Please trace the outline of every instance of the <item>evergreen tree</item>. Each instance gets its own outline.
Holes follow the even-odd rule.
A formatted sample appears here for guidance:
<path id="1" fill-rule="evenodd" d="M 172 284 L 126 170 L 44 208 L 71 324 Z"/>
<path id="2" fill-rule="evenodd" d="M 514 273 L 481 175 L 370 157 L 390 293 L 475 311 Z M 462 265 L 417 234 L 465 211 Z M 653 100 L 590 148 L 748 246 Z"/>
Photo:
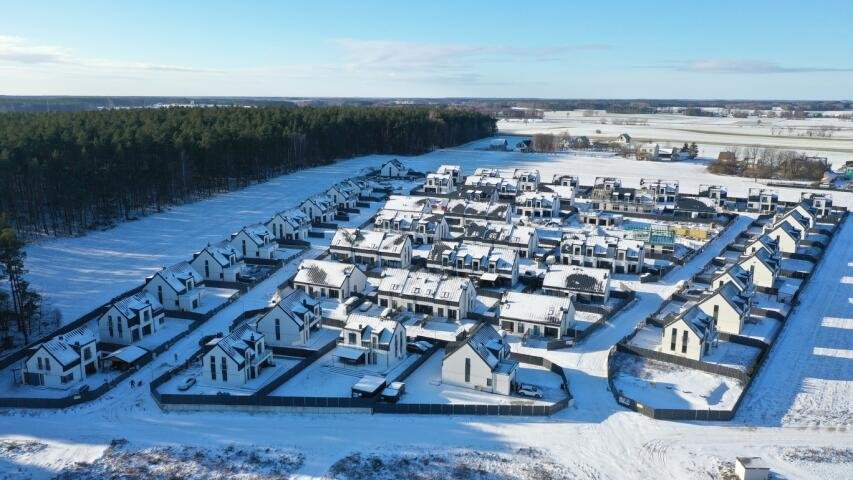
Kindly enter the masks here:
<path id="1" fill-rule="evenodd" d="M 9 322 L 10 317 L 16 321 L 17 330 L 24 337 L 24 343 L 28 343 L 31 322 L 32 322 L 40 304 L 40 296 L 36 293 L 29 290 L 29 283 L 22 277 L 26 272 L 24 265 L 24 259 L 26 255 L 23 242 L 19 239 L 16 233 L 3 216 L 0 216 L 0 264 L 10 284 L 11 311 L 2 316 L 4 323 L 0 326 L 3 336 L 3 342 L 8 344 L 10 327 Z"/>
<path id="2" fill-rule="evenodd" d="M 698 155 L 698 148 L 697 143 L 693 142 L 690 144 L 689 151 L 689 157 L 692 159 L 697 157 Z"/>

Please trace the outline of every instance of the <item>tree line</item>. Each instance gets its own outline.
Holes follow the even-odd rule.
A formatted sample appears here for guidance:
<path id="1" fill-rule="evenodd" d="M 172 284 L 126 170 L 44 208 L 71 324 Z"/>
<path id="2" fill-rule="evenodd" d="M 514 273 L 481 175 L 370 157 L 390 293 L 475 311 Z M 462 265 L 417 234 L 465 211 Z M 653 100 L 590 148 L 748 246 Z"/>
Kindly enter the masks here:
<path id="1" fill-rule="evenodd" d="M 707 169 L 710 173 L 758 178 L 817 181 L 821 180 L 825 172 L 830 170 L 830 165 L 826 158 L 809 156 L 801 152 L 768 148 L 753 147 L 739 148 L 734 148 L 720 154 L 717 158 L 708 164 Z"/>
<path id="2" fill-rule="evenodd" d="M 227 107 L 140 109 L 43 113 L 0 113 L 0 210 L 19 234 L 26 236 L 73 234 L 160 209 L 168 205 L 231 190 L 290 171 L 333 162 L 337 159 L 366 154 L 419 154 L 434 148 L 456 145 L 495 133 L 495 120 L 487 115 L 463 108 L 407 106 L 375 108 L 352 107 L 254 108 Z"/>

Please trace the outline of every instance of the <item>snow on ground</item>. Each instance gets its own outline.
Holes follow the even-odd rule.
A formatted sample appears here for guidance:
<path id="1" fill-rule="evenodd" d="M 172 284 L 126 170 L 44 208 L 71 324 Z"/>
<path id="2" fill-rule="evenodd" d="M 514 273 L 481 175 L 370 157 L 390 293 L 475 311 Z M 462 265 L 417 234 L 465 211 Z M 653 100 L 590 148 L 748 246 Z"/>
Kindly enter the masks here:
<path id="1" fill-rule="evenodd" d="M 613 381 L 622 394 L 652 408 L 679 409 L 698 409 L 729 410 L 733 408 L 743 389 L 742 383 L 733 378 L 704 372 L 667 363 L 644 358 L 634 355 L 619 353 L 614 360 L 618 365 L 619 373 Z"/>
<path id="2" fill-rule="evenodd" d="M 745 320 L 741 331 L 741 335 L 747 337 L 755 338 L 769 344 L 776 334 L 776 333 L 782 326 L 781 322 L 772 318 L 764 316 L 751 316 L 749 319 Z"/>
<path id="3" fill-rule="evenodd" d="M 222 392 L 232 395 L 251 395 L 264 385 L 281 376 L 302 360 L 301 358 L 281 356 L 273 356 L 274 367 L 265 367 L 256 378 L 248 381 L 243 385 L 239 387 L 224 386 L 216 384 L 208 384 L 204 381 L 201 363 L 197 363 L 184 370 L 158 388 L 159 393 L 182 394 L 215 395 Z M 196 382 L 193 386 L 183 391 L 177 388 L 191 378 L 195 378 Z"/>
<path id="4" fill-rule="evenodd" d="M 623 133 L 629 133 L 636 142 L 653 141 L 666 145 L 680 146 L 685 142 L 697 142 L 700 148 L 700 155 L 716 157 L 719 152 L 730 146 L 758 146 L 805 151 L 815 155 L 827 156 L 836 167 L 853 154 L 853 122 L 836 119 L 819 119 L 789 120 L 778 118 L 750 118 L 744 119 L 713 117 L 695 117 L 672 114 L 610 114 L 600 111 L 594 116 L 584 116 L 581 110 L 546 112 L 544 119 L 525 122 L 518 120 L 501 120 L 497 125 L 501 132 L 526 135 L 543 132 L 559 134 L 567 131 L 573 136 L 603 137 L 612 139 Z M 804 133 L 807 129 L 825 125 L 841 128 L 830 138 L 809 137 Z M 618 125 L 627 121 L 647 122 L 646 125 Z"/>
<path id="5" fill-rule="evenodd" d="M 812 279 L 800 296 L 800 304 L 793 309 L 784 329 L 777 339 L 764 366 L 748 391 L 736 418 L 746 423 L 768 425 L 784 425 L 853 426 L 853 309 L 853 289 L 848 280 L 853 273 L 853 259 L 850 248 L 853 243 L 853 231 L 849 218 L 837 233 L 822 262 L 816 268 Z"/>

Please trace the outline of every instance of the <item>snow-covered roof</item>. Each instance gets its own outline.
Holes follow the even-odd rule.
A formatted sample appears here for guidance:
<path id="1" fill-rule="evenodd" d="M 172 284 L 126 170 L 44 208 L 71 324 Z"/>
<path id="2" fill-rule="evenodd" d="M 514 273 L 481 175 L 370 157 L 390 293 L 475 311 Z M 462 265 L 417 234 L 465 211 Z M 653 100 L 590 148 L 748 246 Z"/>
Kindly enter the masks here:
<path id="1" fill-rule="evenodd" d="M 751 255 L 745 258 L 739 262 L 741 266 L 745 264 L 754 258 L 760 263 L 764 265 L 769 270 L 774 272 L 778 270 L 780 266 L 781 259 L 779 255 L 772 253 L 765 249 L 761 249 L 756 251 Z"/>
<path id="2" fill-rule="evenodd" d="M 232 235 L 232 239 L 237 236 L 241 232 L 245 234 L 252 242 L 259 246 L 267 244 L 272 237 L 272 235 L 265 225 L 261 224 L 254 224 L 252 225 L 244 226 L 241 231 Z"/>
<path id="3" fill-rule="evenodd" d="M 436 173 L 445 174 L 450 174 L 457 173 L 461 174 L 463 168 L 459 165 L 440 165 L 436 171 Z"/>
<path id="4" fill-rule="evenodd" d="M 562 239 L 562 250 L 571 254 L 571 247 L 575 245 L 581 245 L 583 248 L 582 254 L 586 256 L 586 247 L 593 247 L 593 255 L 606 255 L 611 247 L 620 252 L 624 249 L 628 258 L 635 258 L 639 256 L 639 252 L 644 248 L 642 241 L 621 238 L 609 235 L 588 235 L 580 233 L 566 233 Z"/>
<path id="5" fill-rule="evenodd" d="M 448 201 L 447 208 L 448 215 L 467 216 L 473 216 L 496 220 L 506 220 L 507 214 L 509 210 L 509 206 L 505 203 L 493 202 L 482 202 L 463 199 L 456 199 Z"/>
<path id="6" fill-rule="evenodd" d="M 232 246 L 230 242 L 225 241 L 221 241 L 216 243 L 207 245 L 201 252 L 196 253 L 193 257 L 195 259 L 200 254 L 205 251 L 221 266 L 226 267 L 231 265 L 230 259 L 232 255 L 236 258 L 238 254 L 237 250 Z"/>
<path id="7" fill-rule="evenodd" d="M 715 275 L 712 281 L 715 285 L 722 276 L 727 275 L 737 288 L 742 291 L 748 289 L 752 282 L 751 278 L 752 276 L 749 270 L 745 269 L 741 264 L 732 264 L 730 267 L 719 272 Z"/>
<path id="8" fill-rule="evenodd" d="M 299 227 L 310 223 L 310 220 L 306 214 L 300 209 L 295 208 L 276 213 L 268 224 L 275 220 L 276 216 L 283 222 L 291 225 L 294 229 L 298 229 Z"/>
<path id="9" fill-rule="evenodd" d="M 443 215 L 439 214 L 399 211 L 382 209 L 377 214 L 374 224 L 375 228 L 381 228 L 384 221 L 389 221 L 393 225 L 398 222 L 400 231 L 416 231 L 421 224 L 425 224 L 426 228 L 426 232 L 435 232 L 436 228 L 443 220 Z"/>
<path id="10" fill-rule="evenodd" d="M 128 345 L 117 350 L 105 356 L 105 358 L 119 360 L 128 364 L 132 364 L 148 353 L 148 350 L 136 345 Z"/>
<path id="11" fill-rule="evenodd" d="M 517 195 L 516 200 L 517 204 L 525 204 L 528 202 L 541 202 L 542 206 L 547 207 L 551 207 L 557 202 L 559 197 L 556 193 L 542 192 L 523 192 Z"/>
<path id="12" fill-rule="evenodd" d="M 345 264 L 331 261 L 319 260 L 303 260 L 300 264 L 298 272 L 294 278 L 294 282 L 315 285 L 340 288 L 357 267 L 349 264 Z"/>
<path id="13" fill-rule="evenodd" d="M 567 265 L 554 265 L 546 272 L 543 281 L 543 287 L 548 288 L 568 290 L 576 292 L 604 295 L 609 288 L 610 271 L 606 269 Z"/>
<path id="14" fill-rule="evenodd" d="M 238 368 L 243 368 L 247 359 L 247 352 L 250 348 L 254 351 L 258 342 L 264 338 L 264 334 L 252 328 L 249 325 L 245 324 L 238 327 L 228 335 L 215 340 L 215 346 L 219 347 L 233 360 L 238 364 Z"/>
<path id="15" fill-rule="evenodd" d="M 373 336 L 377 337 L 378 343 L 382 345 L 388 345 L 392 342 L 395 332 L 400 326 L 399 322 L 389 318 L 372 316 L 359 313 L 353 313 L 348 315 L 345 326 L 341 332 L 340 337 L 344 339 L 347 332 L 355 332 L 359 334 L 361 341 L 370 341 Z"/>
<path id="16" fill-rule="evenodd" d="M 502 367 L 509 372 L 517 366 L 517 362 L 507 360 L 510 353 L 510 348 L 504 337 L 492 326 L 485 323 L 480 323 L 467 339 L 449 344 L 445 350 L 445 359 L 450 357 L 465 345 L 469 345 L 493 372 Z"/>
<path id="17" fill-rule="evenodd" d="M 134 317 L 142 310 L 150 306 L 153 312 L 162 311 L 163 307 L 157 299 L 151 294 L 144 290 L 126 297 L 114 303 L 113 305 L 121 315 L 127 319 Z"/>
<path id="18" fill-rule="evenodd" d="M 574 311 L 571 299 L 567 297 L 534 294 L 506 291 L 501 299 L 499 309 L 501 318 L 521 320 L 545 324 L 560 324 L 565 315 Z"/>
<path id="19" fill-rule="evenodd" d="M 390 254 L 399 256 L 409 242 L 408 236 L 400 234 L 379 231 L 363 230 L 356 228 L 339 228 L 336 232 L 331 242 L 331 247 L 334 248 L 367 250 Z"/>
<path id="20" fill-rule="evenodd" d="M 513 266 L 517 263 L 518 255 L 517 251 L 507 247 L 496 246 L 470 241 L 458 242 L 440 241 L 434 243 L 428 256 L 428 260 L 432 262 L 441 263 L 443 258 L 447 257 L 451 264 L 456 265 L 458 260 L 463 260 L 463 265 L 467 268 L 473 268 L 473 261 L 478 261 L 481 270 L 487 270 L 491 263 L 495 263 L 496 270 L 507 272 L 513 270 Z"/>
<path id="21" fill-rule="evenodd" d="M 72 366 L 80 360 L 80 349 L 88 344 L 96 342 L 96 338 L 94 333 L 86 327 L 79 327 L 57 336 L 38 346 L 36 350 L 43 348 L 64 367 Z"/>
<path id="22" fill-rule="evenodd" d="M 678 320 L 683 320 L 692 331 L 702 340 L 712 333 L 712 328 L 714 323 L 714 319 L 702 311 L 695 303 L 687 304 L 678 314 L 673 316 L 664 326 L 664 333 L 667 327 Z"/>
<path id="23" fill-rule="evenodd" d="M 411 296 L 428 300 L 437 300 L 449 302 L 459 302 L 464 291 L 472 287 L 469 279 L 459 277 L 442 275 L 420 271 L 414 272 L 404 269 L 389 268 L 384 270 L 378 289 L 379 295 Z"/>
<path id="24" fill-rule="evenodd" d="M 203 278 L 200 273 L 195 270 L 188 262 L 184 261 L 163 269 L 156 273 L 155 276 L 160 276 L 176 293 L 184 293 L 187 289 L 187 284 L 191 279 L 195 285 L 202 282 Z"/>
<path id="25" fill-rule="evenodd" d="M 294 289 L 282 298 L 273 308 L 282 313 L 301 329 L 307 321 L 306 316 L 310 313 L 315 311 L 315 309 L 320 302 L 302 290 L 300 289 Z"/>
<path id="26" fill-rule="evenodd" d="M 391 195 L 386 202 L 383 209 L 390 211 L 394 210 L 408 212 L 431 213 L 436 209 L 440 209 L 446 204 L 447 200 L 433 197 L 398 195 Z"/>
<path id="27" fill-rule="evenodd" d="M 699 302 L 700 304 L 710 300 L 718 295 L 731 305 L 735 309 L 738 314 L 742 315 L 745 311 L 748 305 L 749 297 L 752 293 L 752 289 L 744 290 L 743 291 L 733 282 L 729 281 L 715 291 Z"/>
<path id="28" fill-rule="evenodd" d="M 475 240 L 490 243 L 504 243 L 526 247 L 536 235 L 536 229 L 532 227 L 505 223 L 506 222 L 485 222 L 473 220 L 466 222 L 463 237 L 466 240 Z"/>

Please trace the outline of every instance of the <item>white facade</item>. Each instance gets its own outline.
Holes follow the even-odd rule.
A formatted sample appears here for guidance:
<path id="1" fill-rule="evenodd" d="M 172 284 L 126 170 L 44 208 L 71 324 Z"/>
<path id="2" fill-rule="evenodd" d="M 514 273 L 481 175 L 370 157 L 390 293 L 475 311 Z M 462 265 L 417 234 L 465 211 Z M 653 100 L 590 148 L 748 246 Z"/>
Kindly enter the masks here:
<path id="1" fill-rule="evenodd" d="M 423 189 L 425 193 L 432 194 L 441 194 L 446 195 L 451 193 L 456 190 L 456 185 L 451 174 L 428 173 L 430 174 L 427 174 Z"/>
<path id="2" fill-rule="evenodd" d="M 206 385 L 229 387 L 242 387 L 250 380 L 257 378 L 261 371 L 268 363 L 271 357 L 271 351 L 266 348 L 264 335 L 248 326 L 244 325 L 239 327 L 225 337 L 213 339 L 208 345 L 209 349 L 202 357 L 202 369 L 203 381 Z"/>
<path id="3" fill-rule="evenodd" d="M 393 177 L 391 178 L 405 177 L 409 175 L 410 169 L 403 163 L 397 159 L 393 159 L 385 163 L 381 166 L 379 171 L 379 175 L 383 177 Z"/>
<path id="4" fill-rule="evenodd" d="M 275 251 L 278 247 L 271 232 L 263 224 L 257 224 L 244 227 L 238 232 L 231 235 L 231 244 L 238 253 L 241 258 L 264 259 L 273 259 Z"/>
<path id="5" fill-rule="evenodd" d="M 301 290 L 296 289 L 284 296 L 273 308 L 255 321 L 253 326 L 258 332 L 262 333 L 268 345 L 279 347 L 299 346 L 305 344 L 309 341 L 312 331 L 320 326 L 322 315 L 320 302 Z"/>
<path id="6" fill-rule="evenodd" d="M 504 395 L 509 395 L 513 390 L 515 382 L 518 363 L 510 359 L 510 349 L 504 338 L 489 324 L 480 324 L 468 339 L 450 344 L 445 349 L 445 354 L 442 364 L 442 382 L 451 385 Z"/>
<path id="7" fill-rule="evenodd" d="M 741 260 L 739 264 L 744 270 L 749 271 L 752 275 L 752 282 L 756 287 L 773 288 L 779 275 L 780 265 L 778 256 L 772 256 L 765 250 L 759 250 L 759 251 Z"/>
<path id="8" fill-rule="evenodd" d="M 143 289 L 154 297 L 167 310 L 190 311 L 200 307 L 203 291 L 199 285 L 203 280 L 202 275 L 198 272 L 187 262 L 182 262 L 163 269 L 147 279 Z"/>
<path id="9" fill-rule="evenodd" d="M 280 240 L 296 240 L 307 241 L 307 236 L 311 223 L 311 219 L 306 213 L 299 209 L 294 209 L 277 213 L 266 223 L 266 227 L 272 232 L 274 238 Z"/>
<path id="10" fill-rule="evenodd" d="M 112 304 L 105 313 L 100 316 L 98 321 L 99 329 L 99 338 L 104 342 L 125 345 L 130 345 L 154 333 L 164 326 L 165 318 L 165 312 L 163 307 L 150 292 L 143 291 L 127 297 Z"/>
<path id="11" fill-rule="evenodd" d="M 773 239 L 778 247 L 777 250 L 783 253 L 796 253 L 799 246 L 800 238 L 796 229 L 786 222 L 781 223 L 771 227 L 765 231 L 765 235 Z M 754 253 L 757 249 L 747 249 L 746 253 Z M 776 253 L 772 251 L 770 253 Z"/>
<path id="12" fill-rule="evenodd" d="M 220 243 L 209 245 L 201 251 L 194 254 L 190 264 L 194 269 L 202 274 L 205 280 L 209 280 L 229 282 L 237 282 L 237 277 L 241 272 L 244 266 L 244 262 L 237 260 L 241 257 L 238 252 L 230 242 L 221 242 Z"/>
<path id="13" fill-rule="evenodd" d="M 560 262 L 565 265 L 575 265 L 598 268 L 606 268 L 615 273 L 642 273 L 645 253 L 645 246 L 643 242 L 634 240 L 624 239 L 612 236 L 573 234 L 567 234 L 562 237 L 560 248 Z"/>
<path id="14" fill-rule="evenodd" d="M 337 208 L 333 200 L 326 195 L 316 195 L 304 200 L 301 204 L 299 208 L 309 217 L 310 221 L 320 223 L 328 223 L 333 221 L 337 212 Z"/>
<path id="15" fill-rule="evenodd" d="M 711 316 L 714 320 L 716 331 L 737 335 L 742 333 L 744 321 L 750 317 L 752 297 L 751 292 L 742 292 L 731 282 L 725 284 L 697 303 L 698 307 L 707 315 Z"/>
<path id="16" fill-rule="evenodd" d="M 476 297 L 476 291 L 471 281 L 467 279 L 455 277 L 450 277 L 424 272 L 413 272 L 402 269 L 385 269 L 378 288 L 378 301 L 380 306 L 390 308 L 397 311 L 403 310 L 446 318 L 454 320 L 465 318 L 475 305 Z"/>
<path id="17" fill-rule="evenodd" d="M 360 314 L 350 314 L 339 336 L 338 348 L 343 350 L 342 347 L 353 350 L 361 354 L 360 358 L 356 356 L 357 362 L 389 369 L 407 357 L 405 328 L 398 321 L 384 317 L 376 317 Z M 348 358 L 353 358 L 352 354 Z"/>
<path id="18" fill-rule="evenodd" d="M 97 345 L 95 335 L 83 326 L 54 338 L 37 346 L 34 352 L 25 359 L 23 370 L 24 384 L 62 389 L 66 389 L 79 383 L 88 376 L 95 373 L 99 370 Z"/>
<path id="19" fill-rule="evenodd" d="M 408 236 L 414 244 L 431 244 L 437 241 L 450 238 L 450 229 L 443 215 L 430 213 L 410 212 L 382 209 L 378 213 L 374 221 L 374 230 L 385 232 L 404 234 Z"/>
<path id="20" fill-rule="evenodd" d="M 340 261 L 379 267 L 407 268 L 411 265 L 412 253 L 412 244 L 410 239 L 407 235 L 357 229 L 339 228 L 332 239 L 329 251 L 333 259 Z"/>
<path id="21" fill-rule="evenodd" d="M 560 212 L 560 197 L 553 193 L 535 192 L 526 192 L 518 195 L 515 207 L 516 214 L 533 218 L 555 218 L 559 216 Z"/>
<path id="22" fill-rule="evenodd" d="M 505 247 L 494 246 L 473 242 L 440 242 L 433 245 L 427 259 L 427 267 L 432 270 L 445 272 L 453 275 L 476 278 L 481 282 L 499 283 L 510 286 L 515 285 L 518 280 L 518 255 L 515 250 Z"/>
<path id="23" fill-rule="evenodd" d="M 509 291 L 504 293 L 499 304 L 499 321 L 502 329 L 516 334 L 559 339 L 563 338 L 574 325 L 575 321 L 575 308 L 570 298 L 564 297 L 530 294 Z"/>
<path id="24" fill-rule="evenodd" d="M 677 314 L 673 319 L 666 323 L 662 331 L 661 352 L 700 361 L 704 355 L 709 352 L 715 337 L 715 332 L 712 318 L 694 305 Z"/>
<path id="25" fill-rule="evenodd" d="M 609 269 L 603 269 L 570 265 L 554 265 L 549 268 L 544 277 L 542 289 L 545 294 L 550 295 L 572 297 L 587 303 L 607 303 L 609 299 L 611 273 Z"/>

